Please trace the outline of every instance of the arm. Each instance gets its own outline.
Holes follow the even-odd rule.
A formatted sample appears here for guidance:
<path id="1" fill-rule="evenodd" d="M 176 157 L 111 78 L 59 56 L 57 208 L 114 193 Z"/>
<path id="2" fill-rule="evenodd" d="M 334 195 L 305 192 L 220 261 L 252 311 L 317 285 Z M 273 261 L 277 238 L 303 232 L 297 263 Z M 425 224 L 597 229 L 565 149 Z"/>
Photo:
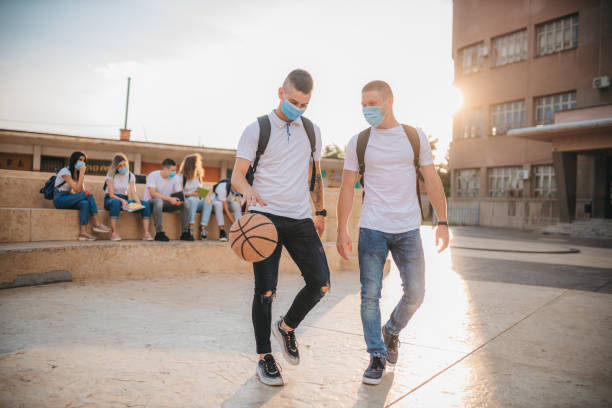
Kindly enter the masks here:
<path id="1" fill-rule="evenodd" d="M 352 250 L 352 244 L 348 230 L 348 220 L 352 209 L 354 194 L 354 187 L 358 177 L 358 172 L 347 170 L 343 171 L 342 183 L 338 199 L 337 214 L 338 220 L 337 249 L 339 253 L 343 258 L 349 260 L 348 255 Z"/>
<path id="2" fill-rule="evenodd" d="M 320 161 L 315 161 L 315 172 L 314 189 L 310 193 L 311 198 L 314 205 L 315 211 L 321 211 L 325 208 L 324 203 L 324 188 L 322 179 L 321 174 L 320 165 Z M 325 216 L 315 216 L 314 222 L 318 235 L 322 236 L 325 230 Z M 312 165 L 312 161 L 309 166 L 309 175 L 312 175 Z M 312 176 L 309 176 L 309 187 L 312 180 Z"/>
<path id="3" fill-rule="evenodd" d="M 442 183 L 438 174 L 433 164 L 421 166 L 421 172 L 423 175 L 429 199 L 436 213 L 436 215 L 439 221 L 447 221 L 447 203 Z M 441 240 L 443 244 L 439 247 L 438 252 L 441 252 L 447 248 L 449 243 L 449 233 L 448 226 L 438 226 L 436 229 L 436 244 L 438 245 Z"/>
<path id="4" fill-rule="evenodd" d="M 174 205 L 178 205 L 181 201 L 176 197 L 171 197 L 165 196 L 158 192 L 155 187 L 148 186 L 150 187 L 147 187 L 152 198 L 161 198 L 161 199 L 170 203 Z"/>
<path id="5" fill-rule="evenodd" d="M 235 220 L 234 219 L 233 215 L 230 210 L 228 204 L 227 199 L 222 202 L 225 215 L 227 216 L 231 224 L 233 225 Z"/>
<path id="6" fill-rule="evenodd" d="M 76 182 L 72 177 L 72 175 L 64 174 L 62 177 L 64 180 L 71 188 L 75 193 L 79 193 L 84 191 L 84 181 L 86 166 L 84 165 L 77 170 L 78 178 Z"/>
<path id="7" fill-rule="evenodd" d="M 138 196 L 138 192 L 137 192 L 135 179 L 130 182 L 130 185 L 128 193 L 128 199 L 130 196 L 130 191 L 134 201 L 140 204 L 141 204 L 141 201 Z"/>
<path id="8" fill-rule="evenodd" d="M 112 179 L 107 179 L 107 185 L 108 193 L 109 197 L 117 200 L 121 202 L 123 208 L 127 205 L 127 201 L 122 198 L 118 196 L 114 193 L 114 188 Z"/>
<path id="9" fill-rule="evenodd" d="M 232 174 L 231 180 L 231 184 L 237 191 L 243 195 L 243 199 L 242 204 L 247 203 L 247 207 L 256 205 L 258 202 L 260 206 L 265 206 L 266 204 L 252 187 L 246 180 L 246 174 L 250 165 L 249 161 L 243 158 L 236 158 L 236 160 Z"/>

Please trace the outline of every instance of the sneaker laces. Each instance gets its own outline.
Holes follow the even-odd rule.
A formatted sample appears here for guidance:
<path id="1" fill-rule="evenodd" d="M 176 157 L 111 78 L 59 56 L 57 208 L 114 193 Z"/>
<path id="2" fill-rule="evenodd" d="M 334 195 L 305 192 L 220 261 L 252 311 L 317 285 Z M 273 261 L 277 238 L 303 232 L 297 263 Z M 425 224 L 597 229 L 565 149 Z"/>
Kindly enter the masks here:
<path id="1" fill-rule="evenodd" d="M 266 355 L 264 358 L 264 364 L 266 372 L 270 374 L 280 373 L 282 370 L 281 366 L 277 363 L 272 355 Z"/>
<path id="2" fill-rule="evenodd" d="M 375 356 L 372 358 L 371 369 L 371 370 L 375 370 L 379 368 L 383 370 L 385 366 L 383 360 L 384 362 L 384 358 L 380 356 Z"/>
<path id="3" fill-rule="evenodd" d="M 395 335 L 391 335 L 390 342 L 388 348 L 396 350 L 399 346 L 400 345 L 399 336 Z"/>
<path id="4" fill-rule="evenodd" d="M 297 352 L 297 340 L 295 336 L 295 331 L 293 330 L 289 331 L 285 331 L 285 334 L 286 332 L 288 338 L 289 344 L 288 348 L 293 352 Z"/>

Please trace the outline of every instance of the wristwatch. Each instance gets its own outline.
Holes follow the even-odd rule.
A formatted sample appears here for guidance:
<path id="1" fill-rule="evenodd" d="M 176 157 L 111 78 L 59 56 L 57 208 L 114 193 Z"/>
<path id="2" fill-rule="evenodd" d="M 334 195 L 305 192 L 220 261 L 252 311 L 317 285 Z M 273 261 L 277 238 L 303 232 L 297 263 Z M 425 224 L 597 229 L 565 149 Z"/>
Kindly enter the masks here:
<path id="1" fill-rule="evenodd" d="M 443 225 L 448 227 L 448 222 L 446 221 L 438 221 L 437 225 Z"/>
<path id="2" fill-rule="evenodd" d="M 319 216 L 323 216 L 325 217 L 327 216 L 327 212 L 326 209 L 324 209 L 320 211 L 316 211 L 315 214 L 315 215 Z"/>

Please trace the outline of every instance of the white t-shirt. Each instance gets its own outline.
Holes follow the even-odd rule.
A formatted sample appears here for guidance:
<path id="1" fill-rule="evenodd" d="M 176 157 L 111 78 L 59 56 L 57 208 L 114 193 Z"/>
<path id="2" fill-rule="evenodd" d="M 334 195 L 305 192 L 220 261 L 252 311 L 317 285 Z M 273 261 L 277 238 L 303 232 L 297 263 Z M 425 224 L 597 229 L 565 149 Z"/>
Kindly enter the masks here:
<path id="1" fill-rule="evenodd" d="M 162 178 L 160 169 L 150 173 L 147 177 L 146 187 L 145 189 L 144 200 L 148 201 L 152 198 L 149 191 L 149 187 L 154 187 L 157 191 L 159 193 L 165 196 L 169 196 L 174 193 L 182 190 L 182 180 L 178 175 L 172 178 Z"/>
<path id="2" fill-rule="evenodd" d="M 196 177 L 191 180 L 187 180 L 183 188 L 183 192 L 186 194 L 195 192 L 196 189 L 201 186 L 200 180 Z M 183 181 L 183 177 L 182 175 L 178 175 L 176 176 L 180 178 L 180 184 L 182 185 Z"/>
<path id="3" fill-rule="evenodd" d="M 111 181 L 113 184 L 113 190 L 115 194 L 127 195 L 130 181 L 135 181 L 134 173 L 124 173 L 126 174 L 117 173 L 112 177 L 107 175 L 106 179 L 107 181 L 107 186 Z M 105 191 L 108 195 L 108 187 L 106 187 Z"/>
<path id="4" fill-rule="evenodd" d="M 416 173 L 414 165 L 414 154 L 409 140 L 401 125 L 390 129 L 384 129 L 372 128 L 365 154 L 365 173 L 364 177 L 365 193 L 359 227 L 390 233 L 399 233 L 420 228 L 421 217 L 416 192 Z M 347 148 L 344 169 L 358 172 L 359 167 L 356 149 L 358 134 L 349 141 Z M 420 139 L 420 166 L 428 165 L 433 163 L 432 155 L 429 143 L 426 136 L 421 130 L 417 129 Z"/>
<path id="5" fill-rule="evenodd" d="M 255 210 L 296 219 L 312 218 L 309 200 L 309 166 L 311 155 L 311 148 L 309 140 L 300 117 L 292 122 L 285 122 L 273 111 L 268 115 L 271 123 L 271 135 L 266 149 L 260 158 L 255 174 L 253 187 L 267 205 L 263 207 L 258 205 L 249 207 L 249 210 Z M 258 145 L 259 133 L 259 125 L 256 120 L 248 126 L 244 131 L 239 142 L 236 156 L 253 162 L 255 158 Z M 321 158 L 321 138 L 320 129 L 315 125 L 316 146 L 314 160 L 318 162 Z"/>
<path id="6" fill-rule="evenodd" d="M 70 172 L 68 167 L 64 167 L 57 173 L 54 185 L 55 189 L 62 192 L 67 191 L 69 192 L 71 188 L 69 183 L 65 181 L 64 177 L 62 176 L 67 175 L 71 178 L 72 178 L 72 176 Z M 66 182 L 60 187 L 58 187 L 61 183 Z M 78 175 L 78 170 L 77 173 Z"/>

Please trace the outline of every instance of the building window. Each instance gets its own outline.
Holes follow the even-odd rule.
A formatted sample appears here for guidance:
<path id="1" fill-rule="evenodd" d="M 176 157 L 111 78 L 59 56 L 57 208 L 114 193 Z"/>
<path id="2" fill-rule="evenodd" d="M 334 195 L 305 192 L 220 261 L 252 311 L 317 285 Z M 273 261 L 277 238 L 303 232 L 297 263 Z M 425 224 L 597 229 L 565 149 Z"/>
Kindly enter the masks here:
<path id="1" fill-rule="evenodd" d="M 484 65 L 484 61 L 485 47 L 483 42 L 461 49 L 462 73 L 467 74 L 480 71 Z"/>
<path id="2" fill-rule="evenodd" d="M 478 169 L 466 169 L 462 170 L 456 170 L 456 191 L 457 197 L 478 197 L 480 194 L 480 177 Z"/>
<path id="3" fill-rule="evenodd" d="M 523 196 L 523 169 L 520 167 L 500 167 L 496 168 L 491 168 L 488 170 L 489 184 L 489 197 L 519 197 Z"/>
<path id="4" fill-rule="evenodd" d="M 536 98 L 536 125 L 551 124 L 554 120 L 554 113 L 558 111 L 572 109 L 576 108 L 576 94 L 575 90 L 570 92 Z"/>
<path id="5" fill-rule="evenodd" d="M 500 66 L 524 60 L 527 58 L 527 30 L 526 29 L 512 33 L 493 39 L 493 49 L 495 53 L 495 65 Z"/>
<path id="6" fill-rule="evenodd" d="M 535 167 L 535 173 L 534 196 L 537 197 L 554 197 L 556 194 L 556 186 L 555 173 L 554 166 L 550 165 L 540 165 Z"/>
<path id="7" fill-rule="evenodd" d="M 537 34 L 537 55 L 542 56 L 577 47 L 578 43 L 578 13 L 570 16 L 555 20 L 539 25 L 536 30 Z"/>
<path id="8" fill-rule="evenodd" d="M 41 165 L 40 172 L 58 172 L 60 169 L 69 165 L 69 157 L 41 156 Z M 88 159 L 86 162 L 87 169 L 86 170 L 86 174 L 91 175 L 105 176 L 110 168 L 111 160 L 104 160 Z M 134 162 L 129 161 L 129 166 L 131 172 L 134 168 Z"/>
<path id="9" fill-rule="evenodd" d="M 468 138 L 481 137 L 483 128 L 483 112 L 482 108 L 476 108 L 467 110 L 460 114 L 459 118 L 460 126 L 461 126 L 457 135 L 459 139 L 460 138 Z"/>
<path id="10" fill-rule="evenodd" d="M 492 106 L 491 111 L 491 133 L 494 137 L 496 135 L 505 134 L 509 129 L 524 127 L 526 122 L 525 115 L 525 101 L 516 101 Z"/>

